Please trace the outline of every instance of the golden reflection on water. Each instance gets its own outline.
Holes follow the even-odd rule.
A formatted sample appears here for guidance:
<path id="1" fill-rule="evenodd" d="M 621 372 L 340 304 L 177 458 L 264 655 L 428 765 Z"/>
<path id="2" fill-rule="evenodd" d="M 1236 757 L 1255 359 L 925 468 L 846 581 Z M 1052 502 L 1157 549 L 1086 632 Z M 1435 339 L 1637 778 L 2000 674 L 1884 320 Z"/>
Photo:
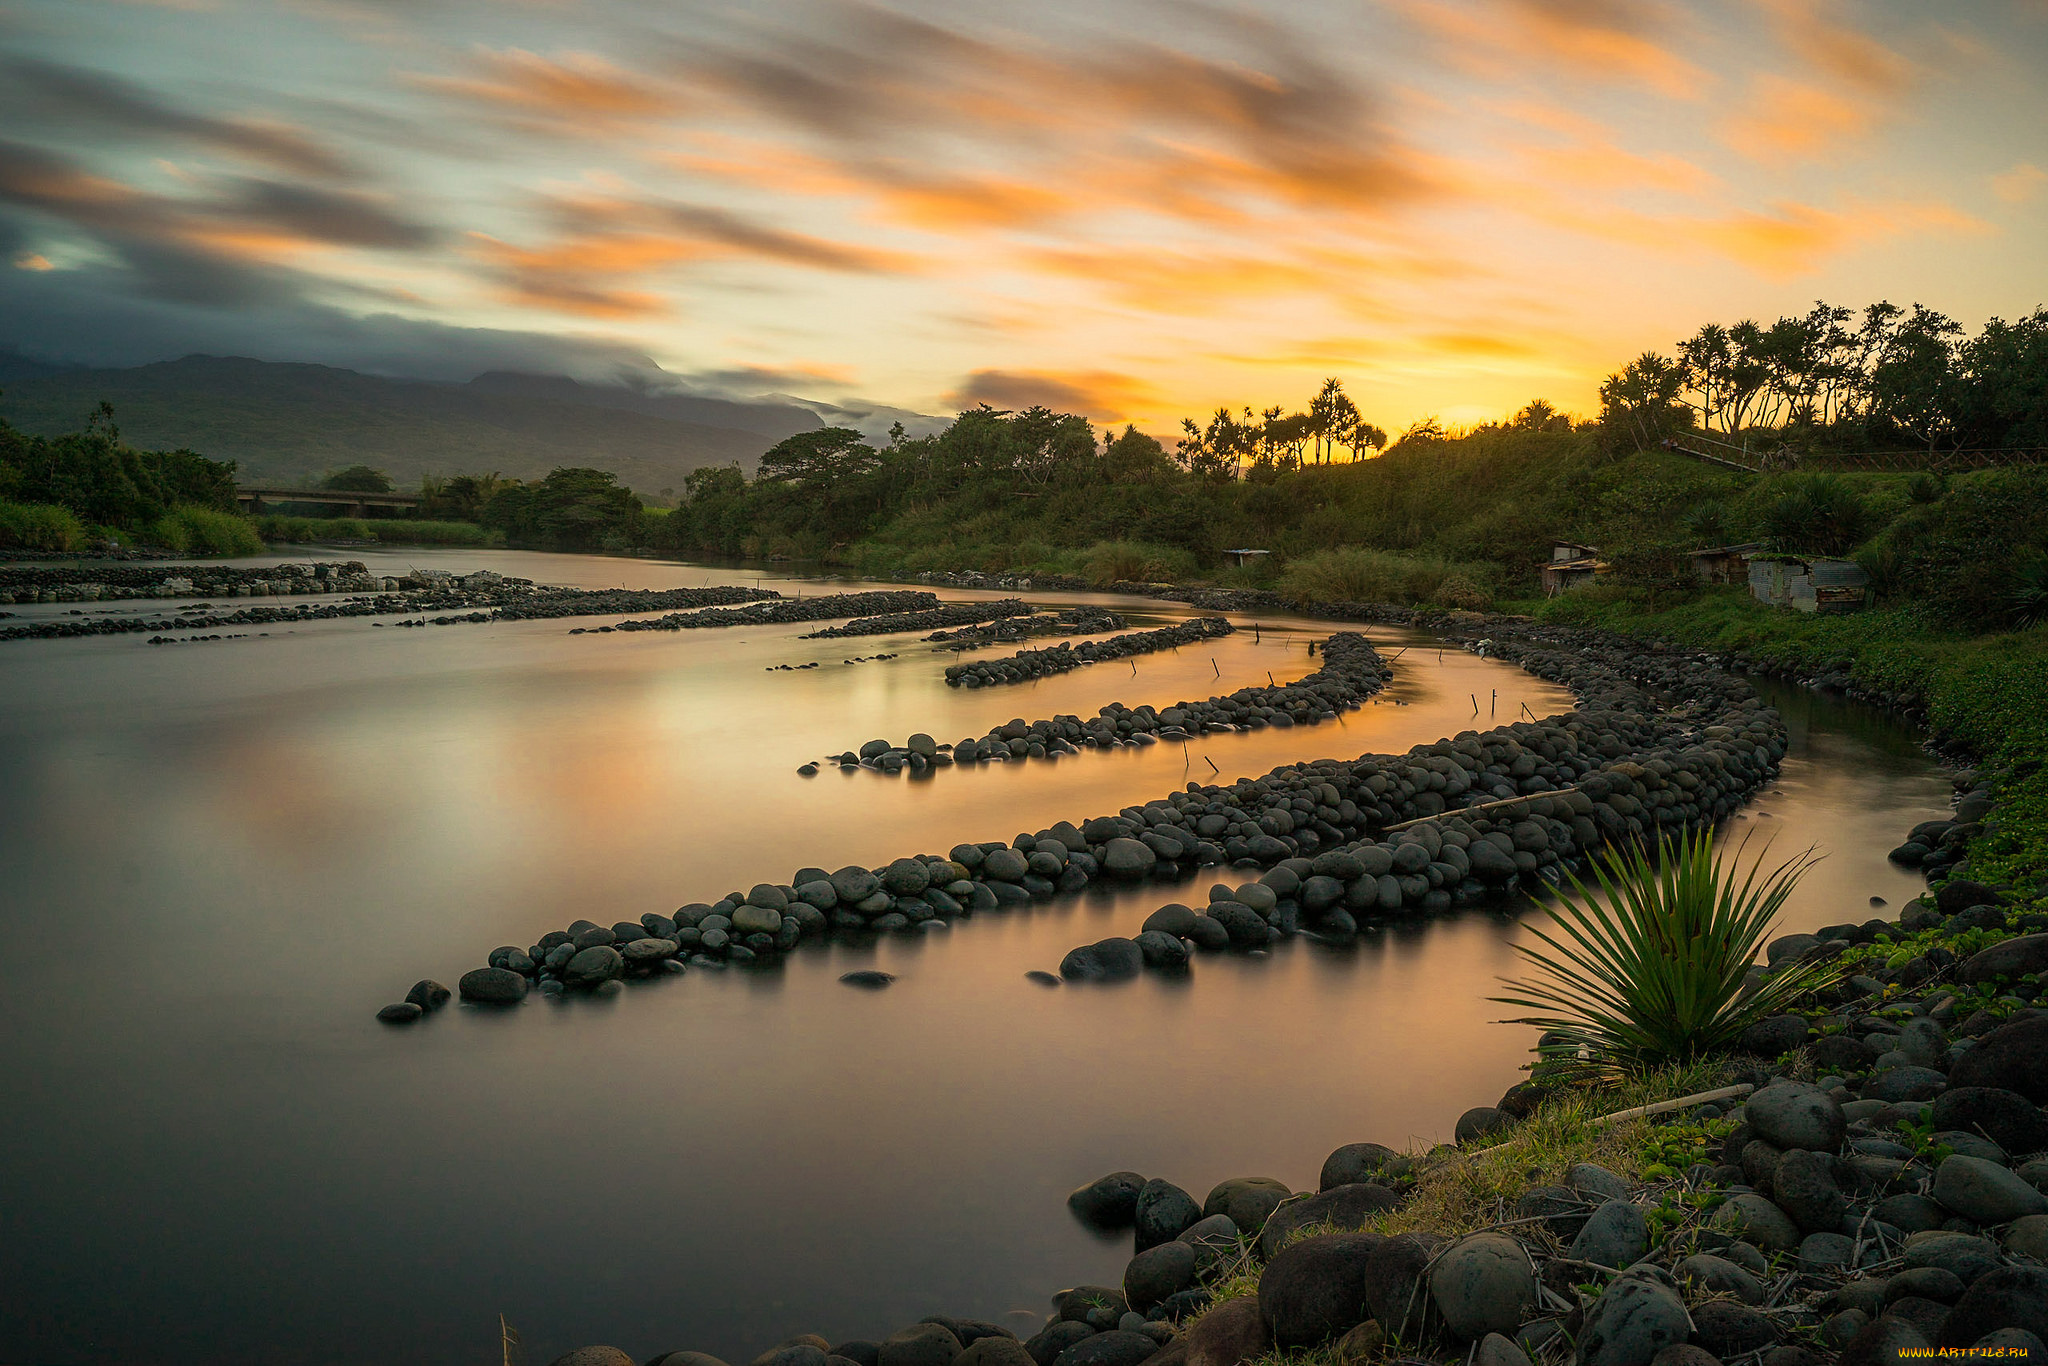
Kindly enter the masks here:
<path id="1" fill-rule="evenodd" d="M 1008 719 L 1184 698 L 1305 671 L 1327 625 L 1278 619 L 1218 641 L 994 691 L 944 688 L 942 656 L 902 638 L 800 641 L 792 628 L 569 636 L 565 621 L 397 630 L 318 622 L 263 640 L 152 649 L 130 638 L 49 642 L 0 650 L 0 917 L 15 944 L 91 943 L 104 950 L 42 957 L 0 997 L 1 1059 L 25 1100 L 0 1130 L 0 1167 L 16 1177 L 0 1336 L 32 1359 L 267 1361 L 283 1342 L 307 1362 L 468 1359 L 498 1311 L 511 1312 L 540 1360 L 581 1342 L 614 1341 L 639 1357 L 688 1346 L 740 1361 L 795 1331 L 874 1337 L 932 1311 L 1002 1318 L 1068 1283 L 1116 1280 L 1127 1252 L 1072 1225 L 1064 1191 L 1116 1167 L 1168 1176 L 1200 1196 L 1218 1179 L 1258 1172 L 1307 1187 L 1338 1143 L 1429 1141 L 1515 1080 L 1528 1040 L 1483 999 L 1511 964 L 1512 919 L 1486 912 L 1393 927 L 1343 949 L 1295 940 L 1269 954 L 1199 958 L 1188 977 L 1048 991 L 1022 975 L 1239 873 L 1211 869 L 1182 885 L 1109 890 L 882 943 L 809 946 L 765 972 L 700 972 L 634 987 L 619 1001 L 444 1013 L 410 1032 L 376 1028 L 369 1016 L 423 974 L 451 981 L 498 943 L 524 944 L 580 915 L 608 923 L 793 873 L 998 838 L 1307 758 L 1389 751 L 1571 704 L 1561 689 L 1469 655 L 1409 644 L 1385 699 L 1324 725 L 909 777 L 794 771 L 803 760 L 924 729 L 948 743 Z M 1758 823 L 1832 853 L 1793 908 L 1791 929 L 1865 916 L 1868 893 L 1899 900 L 1915 883 L 1881 857 L 1906 826 L 1935 812 L 1946 785 L 1897 736 L 1854 712 L 1790 700 L 1799 744 Z M 752 581 L 753 573 L 494 551 L 398 557 L 592 584 Z M 1179 605 L 1100 597 L 1141 626 L 1187 615 Z M 839 973 L 871 965 L 900 975 L 880 994 L 839 987 Z M 118 1300 L 91 1291 L 107 1266 L 130 1269 Z M 1390 652 L 1414 637 L 1372 630 Z"/>

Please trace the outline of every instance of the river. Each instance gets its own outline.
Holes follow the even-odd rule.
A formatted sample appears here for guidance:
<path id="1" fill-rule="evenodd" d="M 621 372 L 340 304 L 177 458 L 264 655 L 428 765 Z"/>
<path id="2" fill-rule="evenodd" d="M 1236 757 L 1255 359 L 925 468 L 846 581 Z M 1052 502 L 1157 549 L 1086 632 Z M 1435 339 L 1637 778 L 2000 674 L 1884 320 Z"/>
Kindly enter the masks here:
<path id="1" fill-rule="evenodd" d="M 1063 1207 L 1068 1189 L 1115 1168 L 1165 1176 L 1200 1196 L 1219 1179 L 1256 1173 L 1312 1189 L 1323 1155 L 1343 1142 L 1432 1140 L 1515 1081 L 1529 1040 L 1484 999 L 1513 964 L 1517 907 L 1408 924 L 1345 948 L 1294 940 L 1265 955 L 1200 957 L 1187 977 L 1052 991 L 1022 976 L 1172 900 L 1204 900 L 1209 881 L 1079 897 L 869 945 L 808 945 L 769 970 L 694 971 L 595 999 L 491 1013 L 456 1007 L 399 1030 L 371 1018 L 422 975 L 450 983 L 490 951 L 585 917 L 607 924 L 792 874 L 1018 834 L 1164 795 L 1188 782 L 1260 774 L 1285 761 L 1388 751 L 1570 704 L 1561 689 L 1403 631 L 1371 630 L 1385 654 L 1406 647 L 1385 697 L 1332 723 L 1032 763 L 943 770 L 926 780 L 795 767 L 877 736 L 981 734 L 994 721 L 1206 696 L 1264 677 L 1300 677 L 1327 625 L 1276 616 L 1226 639 L 993 691 L 946 689 L 940 657 L 909 638 L 798 641 L 799 627 L 569 636 L 597 618 L 384 630 L 361 618 L 302 624 L 244 640 L 150 647 L 140 635 L 0 643 L 0 926 L 13 963 L 0 997 L 7 1104 L 0 1122 L 0 1360 L 46 1363 L 492 1363 L 502 1313 L 538 1364 L 579 1343 L 709 1351 L 739 1364 L 790 1333 L 875 1338 L 932 1312 L 986 1317 L 1028 1333 L 1056 1288 L 1119 1278 L 1129 1242 L 1090 1234 Z M 1787 907 L 1785 931 L 1866 917 L 1922 889 L 1883 857 L 1909 825 L 1947 813 L 1948 782 L 1903 728 L 1868 709 L 1771 686 L 1794 737 L 1782 776 L 1734 827 L 1828 855 Z M 754 583 L 808 593 L 844 588 L 771 572 L 504 551 L 342 551 L 384 573 L 432 564 L 590 587 Z M 1036 605 L 1101 601 L 1142 627 L 1186 617 L 1181 604 L 1082 594 L 1024 593 Z M 900 976 L 882 993 L 840 986 L 839 973 L 873 965 Z"/>

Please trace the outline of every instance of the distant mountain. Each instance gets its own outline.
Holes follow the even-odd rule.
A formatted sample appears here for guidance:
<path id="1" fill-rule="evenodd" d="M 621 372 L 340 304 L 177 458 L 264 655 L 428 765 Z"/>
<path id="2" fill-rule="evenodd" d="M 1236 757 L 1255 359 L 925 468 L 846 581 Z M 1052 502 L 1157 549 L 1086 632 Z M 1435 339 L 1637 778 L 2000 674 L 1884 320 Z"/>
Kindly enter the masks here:
<path id="1" fill-rule="evenodd" d="M 211 457 L 237 460 L 245 482 L 308 483 L 330 470 L 362 462 L 387 471 L 401 488 L 416 486 L 422 475 L 494 471 L 509 477 L 539 477 L 558 465 L 589 466 L 614 471 L 624 483 L 645 494 L 680 488 L 685 474 L 698 467 L 736 462 L 750 472 L 761 454 L 782 437 L 823 425 L 818 413 L 796 403 L 748 403 L 578 383 L 568 378 L 491 373 L 463 385 L 384 378 L 326 366 L 201 356 L 125 369 L 59 369 L 0 355 L 0 417 L 29 432 L 52 435 L 79 429 L 100 400 L 110 401 L 124 439 L 143 448 L 189 447 Z"/>
<path id="2" fill-rule="evenodd" d="M 10 348 L 0 346 L 0 384 L 12 384 L 23 380 L 34 379 L 76 371 L 81 367 L 38 361 Z"/>

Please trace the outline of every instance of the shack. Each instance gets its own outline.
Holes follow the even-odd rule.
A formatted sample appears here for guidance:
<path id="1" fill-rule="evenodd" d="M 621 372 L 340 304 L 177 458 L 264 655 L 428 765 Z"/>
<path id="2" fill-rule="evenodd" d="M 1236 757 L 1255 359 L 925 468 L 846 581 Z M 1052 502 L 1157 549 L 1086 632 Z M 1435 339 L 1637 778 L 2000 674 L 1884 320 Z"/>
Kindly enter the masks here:
<path id="1" fill-rule="evenodd" d="M 1765 549 L 1762 543 L 1745 543 L 1690 551 L 1690 558 L 1695 575 L 1704 583 L 1735 583 L 1745 581 L 1748 576 L 1748 560 Z"/>
<path id="2" fill-rule="evenodd" d="M 1540 579 L 1546 596 L 1553 597 L 1569 589 L 1592 581 L 1596 575 L 1607 572 L 1609 566 L 1598 558 L 1597 547 L 1559 540 L 1552 542 L 1550 561 L 1541 568 Z"/>
<path id="3" fill-rule="evenodd" d="M 1859 611 L 1868 603 L 1869 576 L 1851 560 L 1820 557 L 1758 554 L 1750 558 L 1748 578 L 1752 596 L 1762 602 L 1806 612 L 1829 614 Z"/>

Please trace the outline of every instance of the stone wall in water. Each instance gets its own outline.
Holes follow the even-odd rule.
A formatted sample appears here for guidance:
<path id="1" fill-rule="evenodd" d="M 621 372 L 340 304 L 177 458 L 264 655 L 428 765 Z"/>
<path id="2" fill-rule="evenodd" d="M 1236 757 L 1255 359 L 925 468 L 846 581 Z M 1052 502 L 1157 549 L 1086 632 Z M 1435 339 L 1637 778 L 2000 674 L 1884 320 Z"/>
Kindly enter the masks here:
<path id="1" fill-rule="evenodd" d="M 1298 931 L 1343 936 L 1364 920 L 1429 913 L 1505 895 L 1525 881 L 1553 881 L 1599 843 L 1645 838 L 1726 818 L 1774 775 L 1787 746 L 1784 724 L 1745 682 L 1695 655 L 1656 652 L 1598 633 L 1538 627 L 1521 619 L 1467 617 L 1456 624 L 1448 638 L 1571 689 L 1579 706 L 1560 716 L 1463 733 L 1401 754 L 1302 762 L 1228 785 L 1198 784 L 1117 813 L 1062 822 L 1006 843 L 956 844 L 945 854 L 908 855 L 879 868 L 798 868 L 787 881 L 606 927 L 579 921 L 523 949 L 505 945 L 461 981 L 464 996 L 477 1001 L 519 1001 L 533 986 L 550 995 L 578 989 L 616 991 L 619 978 L 754 961 L 824 933 L 910 931 L 926 921 L 1031 904 L 1106 879 L 1174 881 L 1225 864 L 1257 876 L 1167 932 L 1184 947 L 1254 947 Z M 1332 636 L 1324 667 L 1382 671 L 1385 665 L 1362 637 Z"/>

